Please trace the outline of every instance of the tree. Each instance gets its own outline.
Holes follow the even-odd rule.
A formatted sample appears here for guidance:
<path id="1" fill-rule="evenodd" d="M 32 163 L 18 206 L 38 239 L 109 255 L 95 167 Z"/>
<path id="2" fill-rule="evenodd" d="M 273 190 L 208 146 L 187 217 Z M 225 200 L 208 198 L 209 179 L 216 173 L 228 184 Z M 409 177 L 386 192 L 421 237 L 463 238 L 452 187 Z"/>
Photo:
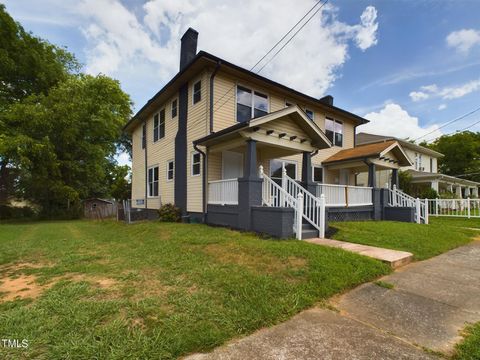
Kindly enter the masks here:
<path id="1" fill-rule="evenodd" d="M 115 200 L 120 201 L 130 199 L 131 195 L 131 182 L 130 167 L 127 165 L 119 166 L 121 165 L 115 165 L 110 173 L 110 194 Z"/>
<path id="2" fill-rule="evenodd" d="M 109 194 L 109 172 L 112 168 L 124 125 L 131 115 L 131 102 L 129 96 L 122 91 L 118 82 L 105 76 L 71 75 L 66 80 L 51 88 L 48 94 L 32 95 L 9 107 L 3 116 L 4 120 L 0 128 L 0 154 L 9 159 L 13 167 L 20 169 L 19 188 L 24 197 L 33 201 L 41 206 L 46 216 L 54 216 L 59 210 L 63 211 L 85 198 Z"/>
<path id="3" fill-rule="evenodd" d="M 467 131 L 454 134 L 442 136 L 432 143 L 427 145 L 428 147 L 445 155 L 444 157 L 439 159 L 439 168 L 440 172 L 448 175 L 455 176 L 466 174 L 472 174 L 461 177 L 475 181 L 480 181 L 480 150 L 480 133 Z"/>

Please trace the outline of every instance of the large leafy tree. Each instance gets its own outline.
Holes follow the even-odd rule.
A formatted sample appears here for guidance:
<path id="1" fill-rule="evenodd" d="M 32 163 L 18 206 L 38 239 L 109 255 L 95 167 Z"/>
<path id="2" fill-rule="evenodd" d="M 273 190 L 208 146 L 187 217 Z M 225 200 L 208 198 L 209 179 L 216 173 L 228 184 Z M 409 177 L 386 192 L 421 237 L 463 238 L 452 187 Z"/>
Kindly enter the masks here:
<path id="1" fill-rule="evenodd" d="M 476 181 L 480 181 L 480 133 L 476 132 L 466 131 L 454 134 L 442 136 L 432 143 L 426 146 L 446 155 L 439 160 L 439 171 L 445 174 L 455 176 L 462 175 L 462 178 L 468 179 Z"/>
<path id="2" fill-rule="evenodd" d="M 66 51 L 28 33 L 6 13 L 4 6 L 0 4 L 0 203 L 13 192 L 40 205 L 46 214 L 60 212 L 79 203 L 80 199 L 95 196 L 111 196 L 115 164 L 114 156 L 119 147 L 129 150 L 129 144 L 122 135 L 122 128 L 131 114 L 131 104 L 129 96 L 122 91 L 118 82 L 103 75 L 91 76 L 78 73 L 79 67 L 73 55 Z"/>

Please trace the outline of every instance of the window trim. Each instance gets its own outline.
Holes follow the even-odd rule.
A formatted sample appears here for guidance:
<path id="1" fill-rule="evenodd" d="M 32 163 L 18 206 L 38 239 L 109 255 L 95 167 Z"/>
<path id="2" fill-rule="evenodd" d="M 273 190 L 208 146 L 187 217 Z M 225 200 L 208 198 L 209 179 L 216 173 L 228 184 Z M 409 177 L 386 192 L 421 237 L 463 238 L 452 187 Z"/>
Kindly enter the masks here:
<path id="1" fill-rule="evenodd" d="M 324 181 L 325 171 L 323 166 L 321 165 L 313 165 L 312 163 L 312 181 L 315 182 L 314 172 L 315 168 L 320 169 L 321 169 L 322 173 L 322 182 L 321 182 L 323 185 Z"/>
<path id="2" fill-rule="evenodd" d="M 267 99 L 267 114 L 271 113 L 270 112 L 271 104 L 271 98 L 269 93 L 247 85 L 243 85 L 242 83 L 238 82 L 236 82 L 235 87 L 235 110 L 234 108 L 235 114 L 235 119 L 236 123 L 240 123 L 239 122 L 237 118 L 237 105 L 238 103 L 237 98 L 237 94 L 238 86 L 243 87 L 252 91 L 251 112 L 251 116 L 250 120 L 254 119 L 253 115 L 255 110 L 254 105 L 254 93 L 257 92 L 263 95 L 266 95 Z"/>
<path id="3" fill-rule="evenodd" d="M 176 98 L 171 101 L 171 118 L 173 119 L 177 117 L 178 115 L 178 98 Z M 174 102 L 176 103 L 175 112 L 175 117 L 173 114 L 173 108 L 174 110 L 173 106 Z"/>
<path id="4" fill-rule="evenodd" d="M 192 105 L 196 105 L 196 104 L 201 102 L 202 100 L 202 80 L 201 78 L 198 80 L 193 82 L 192 87 Z M 197 84 L 200 83 L 200 98 L 196 103 L 195 100 L 195 85 Z"/>
<path id="5" fill-rule="evenodd" d="M 158 198 L 160 195 L 160 170 L 158 164 L 156 164 L 147 168 L 147 198 Z M 151 195 L 150 192 L 150 183 L 149 174 L 151 169 L 155 169 L 153 168 L 158 168 L 158 177 L 157 181 L 158 187 L 158 194 L 156 195 Z M 154 183 L 155 183 L 155 181 L 151 182 Z"/>
<path id="6" fill-rule="evenodd" d="M 326 127 L 327 120 L 333 121 L 334 125 L 333 130 L 333 134 L 332 143 L 334 147 L 343 147 L 344 143 L 344 122 L 340 120 L 338 120 L 332 117 L 326 116 L 325 119 L 325 135 L 327 131 L 327 125 Z M 335 137 L 336 133 L 335 128 L 335 123 L 338 123 L 342 125 L 342 144 L 340 145 L 336 145 L 335 142 Z"/>
<path id="7" fill-rule="evenodd" d="M 175 166 L 174 161 L 173 159 L 166 161 L 166 181 L 168 182 L 172 182 L 174 180 L 175 174 Z M 172 173 L 173 171 L 172 177 L 173 178 L 169 179 L 169 170 L 170 172 L 169 165 L 172 164 L 173 164 L 173 166 Z"/>
<path id="8" fill-rule="evenodd" d="M 191 176 L 194 177 L 200 176 L 202 171 L 202 166 L 201 155 L 198 151 L 194 151 L 192 152 L 191 153 Z M 198 163 L 195 163 L 194 161 L 194 157 L 197 153 L 199 156 L 199 162 L 198 160 L 199 168 L 199 172 L 198 174 L 194 174 L 193 168 L 194 170 L 194 165 Z"/>
<path id="9" fill-rule="evenodd" d="M 163 107 L 158 112 L 153 115 L 153 142 L 155 143 L 162 139 L 164 139 L 166 135 L 166 109 L 167 108 Z M 163 136 L 161 136 L 161 132 L 160 132 L 162 121 L 161 114 L 163 110 L 164 117 L 163 115 Z M 158 114 L 158 126 L 159 127 L 155 128 L 155 116 L 157 116 Z M 155 140 L 156 133 L 156 129 L 157 129 L 158 135 L 157 139 Z"/>
<path id="10" fill-rule="evenodd" d="M 276 160 L 284 163 L 291 164 L 295 165 L 295 176 L 294 180 L 299 180 L 298 177 L 298 170 L 299 166 L 298 165 L 298 161 L 294 160 L 288 160 L 279 158 L 275 158 L 270 160 L 269 161 L 269 174 L 271 177 L 271 162 L 272 160 Z M 283 165 L 282 166 L 283 168 Z"/>
<path id="11" fill-rule="evenodd" d="M 309 108 L 305 107 L 305 113 L 307 116 L 311 121 L 315 121 L 315 111 L 314 111 Z M 312 113 L 312 117 L 311 120 L 307 113 L 307 111 L 311 112 Z"/>

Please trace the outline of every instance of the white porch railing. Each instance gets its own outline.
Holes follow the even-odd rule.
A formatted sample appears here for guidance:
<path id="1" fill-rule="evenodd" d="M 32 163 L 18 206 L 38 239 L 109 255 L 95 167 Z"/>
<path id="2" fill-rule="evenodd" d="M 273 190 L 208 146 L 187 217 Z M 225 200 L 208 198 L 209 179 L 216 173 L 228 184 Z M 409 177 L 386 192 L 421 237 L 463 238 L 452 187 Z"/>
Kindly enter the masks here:
<path id="1" fill-rule="evenodd" d="M 480 199 L 472 199 L 468 198 L 466 199 L 428 199 L 429 207 L 429 214 L 432 216 L 450 216 L 454 217 L 475 218 L 480 218 Z"/>
<path id="2" fill-rule="evenodd" d="M 345 185 L 321 184 L 316 184 L 316 196 L 320 197 L 321 193 L 325 195 L 326 203 L 326 207 L 345 207 L 360 206 L 373 205 L 372 197 L 373 189 L 370 187 L 365 187 Z"/>
<path id="3" fill-rule="evenodd" d="M 262 205 L 276 207 L 289 207 L 294 208 L 294 222 L 293 229 L 297 239 L 302 240 L 303 218 L 311 224 L 319 231 L 319 237 L 323 238 L 325 234 L 325 201 L 323 196 L 318 199 L 296 183 L 296 182 L 288 177 L 284 170 L 282 177 L 282 187 L 263 173 L 263 166 L 259 167 L 259 176 L 263 179 L 262 192 Z"/>
<path id="4" fill-rule="evenodd" d="M 228 179 L 212 181 L 208 181 L 208 204 L 227 205 L 238 205 L 238 179 Z"/>
<path id="5" fill-rule="evenodd" d="M 388 189 L 388 183 L 387 188 L 389 191 L 388 205 L 395 207 L 413 207 L 415 210 L 415 222 L 420 223 L 428 224 L 429 220 L 429 203 L 427 199 L 423 200 L 411 196 L 405 193 L 393 186 L 393 189 Z"/>

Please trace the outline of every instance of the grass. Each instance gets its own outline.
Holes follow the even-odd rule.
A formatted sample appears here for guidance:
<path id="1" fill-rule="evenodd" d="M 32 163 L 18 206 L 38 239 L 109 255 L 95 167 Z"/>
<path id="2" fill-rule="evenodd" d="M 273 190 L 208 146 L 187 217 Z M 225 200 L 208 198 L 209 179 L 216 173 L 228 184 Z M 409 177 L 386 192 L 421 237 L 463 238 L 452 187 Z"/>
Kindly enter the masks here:
<path id="1" fill-rule="evenodd" d="M 331 236 L 335 239 L 398 250 L 407 251 L 413 253 L 416 260 L 423 260 L 440 254 L 454 248 L 465 244 L 471 241 L 475 236 L 480 235 L 476 230 L 469 230 L 464 227 L 480 227 L 479 223 L 480 219 L 462 219 L 434 218 L 429 225 L 405 223 L 401 222 L 382 221 L 372 222 L 338 222 L 328 224 L 332 227 L 339 230 Z"/>
<path id="2" fill-rule="evenodd" d="M 171 224 L 152 222 L 130 225 L 114 222 L 65 221 L 9 224 L 0 225 L 0 240 L 2 248 L 0 255 L 0 296 L 0 334 L 4 337 L 30 340 L 28 349 L 11 349 L 0 347 L 0 359 L 32 358 L 103 358 L 118 359 L 141 358 L 175 358 L 189 353 L 208 350 L 230 339 L 285 320 L 296 313 L 346 289 L 388 273 L 391 269 L 378 261 L 340 250 L 292 240 L 288 241 L 263 240 L 256 236 L 197 224 Z M 29 287 L 31 293 L 39 292 L 36 298 L 25 297 L 5 302 L 8 291 L 5 284 L 20 283 L 19 288 Z M 34 276 L 35 284 L 26 282 Z"/>
<path id="3" fill-rule="evenodd" d="M 453 217 L 435 217 L 431 216 L 429 219 L 430 224 L 435 225 L 447 225 L 455 227 L 471 228 L 480 229 L 480 218 L 473 218 L 467 219 L 469 218 Z"/>
<path id="4" fill-rule="evenodd" d="M 465 329 L 464 334 L 464 340 L 460 343 L 456 345 L 456 350 L 453 359 L 458 360 L 476 360 L 480 359 L 480 323 L 469 326 Z"/>
<path id="5" fill-rule="evenodd" d="M 388 289 L 394 289 L 394 284 L 388 282 L 382 281 L 378 280 L 380 281 L 375 281 L 374 283 L 378 286 Z"/>

